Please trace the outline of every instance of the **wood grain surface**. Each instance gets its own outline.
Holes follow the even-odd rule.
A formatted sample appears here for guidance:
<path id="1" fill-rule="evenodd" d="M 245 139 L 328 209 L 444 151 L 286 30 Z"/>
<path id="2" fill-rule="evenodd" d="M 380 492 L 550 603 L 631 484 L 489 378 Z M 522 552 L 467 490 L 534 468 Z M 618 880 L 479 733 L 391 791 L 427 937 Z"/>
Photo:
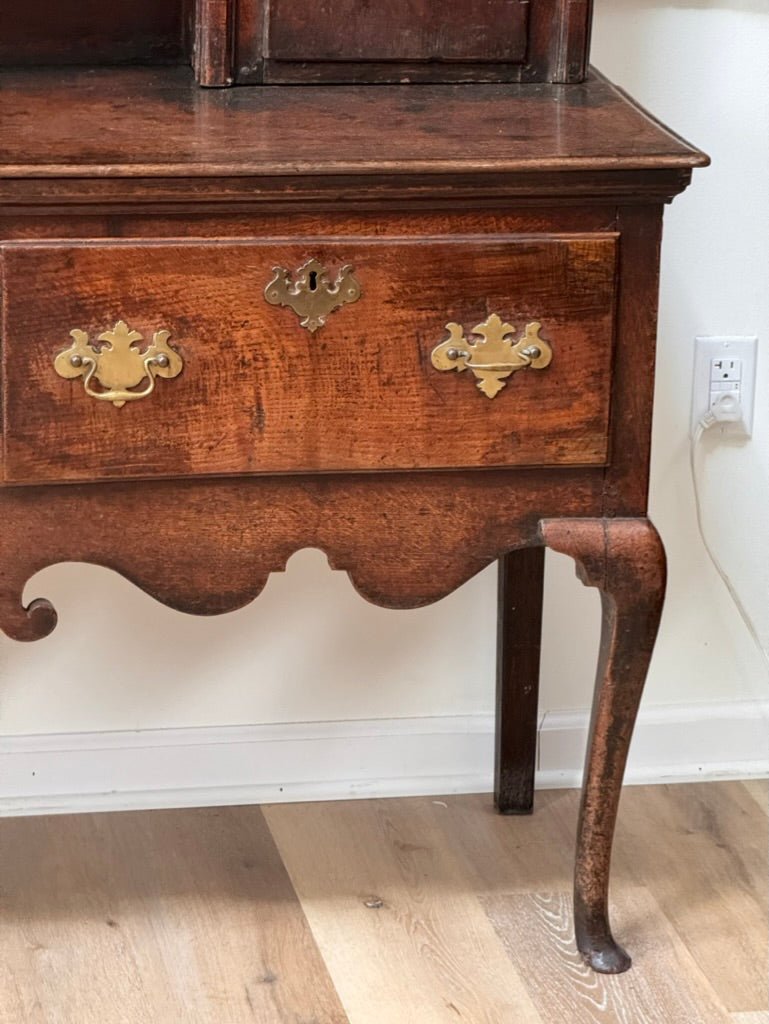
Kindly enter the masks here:
<path id="1" fill-rule="evenodd" d="M 499 561 L 498 592 L 495 760 L 495 804 L 501 812 L 507 814 L 529 813 L 533 810 L 538 731 L 539 683 L 545 560 L 544 548 L 533 547 L 512 552 Z"/>
<path id="2" fill-rule="evenodd" d="M 337 982 L 339 994 L 350 1019 L 385 1024 L 418 1024 L 443 1020 L 482 1022 L 522 1021 L 541 1024 L 515 962 L 506 956 L 480 903 L 464 888 L 462 866 L 431 821 L 430 804 L 402 801 L 305 805 L 300 808 L 267 808 L 267 819 L 323 956 Z"/>
<path id="3" fill-rule="evenodd" d="M 655 798 L 662 788 L 628 789 L 624 806 L 641 801 L 647 829 L 647 841 L 621 842 L 616 867 L 615 917 L 619 926 L 631 934 L 636 963 L 628 974 L 601 978 L 584 968 L 573 945 L 570 900 L 565 897 L 570 877 L 570 840 L 577 819 L 577 793 L 544 792 L 535 816 L 512 819 L 495 816 L 486 798 L 468 797 L 377 802 L 356 814 L 357 805 L 333 805 L 327 821 L 316 807 L 267 807 L 266 816 L 328 963 L 351 1021 L 395 1022 L 402 1009 L 396 996 L 381 1009 L 357 1012 L 359 994 L 351 977 L 348 989 L 338 979 L 354 961 L 363 972 L 401 971 L 400 958 L 406 956 L 423 973 L 409 976 L 414 1004 L 436 985 L 437 958 L 427 953 L 437 893 L 454 903 L 472 894 L 483 905 L 523 983 L 537 1015 L 529 1017 L 522 1008 L 515 1020 L 581 1024 L 727 1024 L 732 1006 L 718 995 L 730 975 L 731 949 L 716 921 L 706 926 L 709 914 L 705 899 L 687 900 L 664 911 L 656 898 L 658 845 L 654 842 Z M 762 844 L 763 865 L 751 865 L 750 879 L 766 908 L 767 823 L 757 811 L 730 836 L 729 845 Z M 679 801 L 707 801 L 712 789 L 714 819 L 731 799 L 742 799 L 740 783 L 722 786 L 669 787 Z M 501 1001 L 488 1011 L 456 1015 L 448 1006 L 400 1018 L 405 1021 L 508 1021 Z M 685 833 L 670 842 L 675 876 L 688 874 L 695 884 L 708 869 L 702 859 L 687 861 Z M 749 931 L 757 961 L 765 962 L 769 936 L 766 916 Z M 354 906 L 358 889 L 382 899 L 373 922 Z M 699 914 L 704 927 L 682 939 L 677 929 L 678 913 Z M 701 957 L 709 945 L 721 949 L 721 963 L 714 973 Z M 701 857 L 720 856 L 713 832 L 702 836 Z M 311 835 L 315 859 L 299 843 L 303 825 Z M 753 992 L 753 1012 L 769 1005 L 766 993 Z M 481 991 L 486 992 L 485 972 L 467 969 Z M 418 958 L 405 952 L 424 935 Z M 734 880 L 723 888 L 727 905 L 735 886 Z M 442 979 L 438 989 L 447 998 L 451 983 Z M 717 912 L 724 922 L 730 913 L 722 901 Z M 359 957 L 348 952 L 360 934 Z M 470 954 L 463 952 L 462 962 L 470 966 Z M 636 881 L 641 870 L 647 883 Z"/>
<path id="4" fill-rule="evenodd" d="M 25 610 L 21 601 L 26 581 L 42 567 L 62 561 L 81 561 L 111 567 L 167 605 L 194 614 L 217 614 L 244 606 L 258 595 L 272 572 L 283 570 L 292 553 L 312 546 L 325 551 L 332 567 L 348 572 L 357 590 L 372 602 L 400 608 L 422 606 L 443 597 L 510 549 L 538 543 L 536 508 L 570 515 L 601 505 L 602 475 L 563 470 L 556 479 L 543 482 L 538 471 L 507 473 L 389 475 L 375 479 L 363 475 L 253 478 L 88 485 L 10 488 L 0 491 L 3 530 L 0 545 L 0 628 L 18 640 L 32 640 L 47 635 L 57 623 L 55 613 L 47 601 L 32 602 Z"/>
<path id="5" fill-rule="evenodd" d="M 571 87 L 544 85 L 476 85 L 349 87 L 298 86 L 292 89 L 250 88 L 227 90 L 200 90 L 189 69 L 96 69 L 87 72 L 75 69 L 7 70 L 0 72 L 0 123 L 7 127 L 0 141 L 0 177 L 204 177 L 220 175 L 383 174 L 484 172 L 619 171 L 686 169 L 707 164 L 707 158 L 642 111 L 606 80 L 595 76 L 585 83 Z M 47 116 L 55 106 L 57 118 Z"/>
<path id="6" fill-rule="evenodd" d="M 5 1024 L 107 1024 L 114 1021 L 139 1024 L 191 1021 L 234 1024 L 240 1021 L 346 1024 L 347 1019 L 259 808 L 228 810 L 167 811 L 160 814 L 126 813 L 0 821 L 2 908 L 0 914 L 0 1023 Z M 35 976 L 32 989 L 25 989 L 24 979 Z"/>
<path id="7" fill-rule="evenodd" d="M 199 1024 L 414 1024 L 619 1024 L 768 1024 L 769 1002 L 765 987 L 739 994 L 732 934 L 742 928 L 757 965 L 765 963 L 769 948 L 766 816 L 742 783 L 628 788 L 624 795 L 617 840 L 614 899 L 617 923 L 632 936 L 635 968 L 618 978 L 587 975 L 572 942 L 570 904 L 571 843 L 578 810 L 578 792 L 541 792 L 535 816 L 511 819 L 495 815 L 489 795 L 266 807 L 263 813 L 252 807 L 0 820 L 0 1023 L 14 1024 L 151 1024 L 192 1021 Z M 764 912 L 761 918 L 746 919 L 738 903 L 745 888 L 752 889 Z M 744 862 L 744 875 L 718 867 L 736 855 Z M 716 874 L 722 889 L 714 902 L 709 879 Z M 769 800 L 765 781 L 750 786 Z"/>
<path id="8" fill-rule="evenodd" d="M 617 237 L 607 236 L 499 236 L 414 240 L 351 238 L 344 241 L 265 239 L 235 243 L 154 243 L 9 244 L 1 248 L 4 273 L 5 480 L 15 482 L 185 475 L 548 465 L 603 465 L 607 460 Z M 53 358 L 70 344 L 71 329 L 85 330 L 93 344 L 120 319 L 143 335 L 145 347 L 158 329 L 168 330 L 185 366 L 179 378 L 159 381 L 152 396 L 117 409 L 86 394 L 81 377 L 66 382 L 54 371 Z M 431 365 L 430 351 L 448 338 L 447 323 L 458 322 L 468 334 L 494 312 L 521 334 L 528 323 L 538 321 L 555 354 L 548 369 L 519 371 L 494 400 L 480 393 L 472 373 L 439 372 Z M 352 267 L 364 293 L 358 302 L 333 312 L 315 335 L 303 328 L 295 311 L 268 305 L 263 293 L 277 266 L 296 271 L 311 255 L 328 268 L 331 281 L 345 264 Z"/>
<path id="9" fill-rule="evenodd" d="M 604 471 L 604 497 L 582 506 L 582 515 L 643 515 L 646 506 L 656 318 L 657 262 L 662 211 L 656 206 L 618 207 L 611 203 L 605 207 L 586 204 L 574 207 L 524 205 L 513 210 L 477 210 L 447 214 L 415 210 L 387 215 L 391 232 L 411 241 L 432 232 L 437 238 L 456 232 L 466 236 L 502 233 L 548 235 L 561 228 L 576 233 L 610 233 L 617 224 L 622 227 L 618 317 L 618 338 L 633 338 L 633 343 L 616 345 L 613 373 L 611 464 Z M 0 229 L 6 237 L 21 239 L 93 238 L 100 236 L 136 237 L 229 238 L 278 237 L 281 229 L 299 237 L 369 237 L 382 227 L 382 215 L 372 211 L 282 213 L 197 213 L 156 211 L 151 215 L 84 213 L 53 216 L 49 213 L 5 216 L 0 222 Z M 509 481 L 511 486 L 530 485 L 531 479 L 517 476 Z M 586 470 L 585 484 L 592 490 L 595 484 L 594 470 Z M 543 515 L 554 505 L 547 499 L 539 507 Z M 110 268 L 100 268 L 98 273 L 105 280 Z M 289 317 L 288 310 L 275 311 Z M 509 501 L 500 491 L 499 500 Z M 645 368 L 639 379 L 638 367 Z"/>
<path id="10" fill-rule="evenodd" d="M 633 936 L 634 968 L 624 977 L 593 973 L 572 945 L 573 918 L 571 901 L 564 892 L 485 897 L 481 901 L 513 962 L 522 947 L 539 967 L 528 976 L 528 989 L 543 1021 L 564 1021 L 574 1024 L 652 1024 L 729 1024 L 729 1016 L 718 1000 L 707 977 L 678 936 L 672 923 L 663 915 L 648 890 L 628 887 L 615 902 L 615 916 L 619 930 L 625 928 Z M 561 954 L 553 957 L 554 948 Z"/>
<path id="11" fill-rule="evenodd" d="M 197 81 L 202 86 L 230 86 L 234 79 L 234 70 L 232 66 L 235 25 L 236 21 L 235 4 L 232 0 L 194 0 L 194 28 L 192 61 Z"/>
<path id="12" fill-rule="evenodd" d="M 300 5 L 290 0 L 270 0 L 268 58 L 295 61 L 428 61 L 522 62 L 526 55 L 528 28 L 529 0 L 456 0 L 438 9 L 430 0 L 390 0 L 387 6 L 362 5 L 356 0 L 327 0 L 311 5 Z"/>
<path id="13" fill-rule="evenodd" d="M 204 0 L 197 9 L 197 31 L 215 40 L 219 56 L 229 49 L 226 60 L 204 63 L 200 80 L 207 85 L 229 85 L 233 69 L 240 84 L 316 82 L 358 83 L 407 82 L 582 82 L 587 71 L 593 0 L 455 0 L 450 4 L 436 4 L 423 0 L 392 0 L 387 6 L 340 1 L 332 4 L 325 0 L 310 5 L 290 4 L 282 0 L 249 0 L 248 4 L 229 0 Z M 235 31 L 222 31 L 229 22 Z"/>
<path id="14" fill-rule="evenodd" d="M 743 785 L 722 785 L 712 787 L 685 788 L 674 786 L 657 788 L 652 793 L 640 791 L 633 801 L 624 800 L 620 816 L 622 824 L 616 850 L 617 862 L 631 864 L 640 844 L 651 841 L 653 860 L 641 859 L 633 870 L 640 883 L 654 887 L 655 898 L 663 912 L 670 918 L 675 906 L 675 928 L 685 943 L 697 951 L 697 960 L 725 1006 L 733 1013 L 769 1008 L 769 980 L 765 948 L 760 938 L 768 925 L 769 875 L 764 867 L 767 854 L 766 824 L 760 808 Z M 697 870 L 679 871 L 679 864 L 698 865 Z M 654 831 L 649 835 L 649 813 L 654 813 Z M 728 918 L 720 918 L 726 900 L 729 906 Z M 725 957 L 729 960 L 729 971 L 722 970 Z M 756 788 L 762 788 L 766 799 L 766 785 L 760 782 Z"/>
<path id="15" fill-rule="evenodd" d="M 769 795 L 767 792 L 766 787 L 761 780 L 749 780 L 744 783 L 744 787 L 756 802 L 765 815 L 769 815 Z"/>
<path id="16" fill-rule="evenodd" d="M 574 558 L 581 581 L 600 590 L 602 610 L 602 629 L 588 742 L 577 841 L 574 892 L 574 913 L 578 948 L 591 967 L 609 974 L 628 970 L 631 962 L 627 953 L 614 939 L 609 921 L 608 898 L 612 845 L 623 778 L 634 726 L 660 621 L 666 586 L 666 556 L 659 536 L 648 519 L 559 520 L 541 522 L 541 531 L 548 548 Z"/>

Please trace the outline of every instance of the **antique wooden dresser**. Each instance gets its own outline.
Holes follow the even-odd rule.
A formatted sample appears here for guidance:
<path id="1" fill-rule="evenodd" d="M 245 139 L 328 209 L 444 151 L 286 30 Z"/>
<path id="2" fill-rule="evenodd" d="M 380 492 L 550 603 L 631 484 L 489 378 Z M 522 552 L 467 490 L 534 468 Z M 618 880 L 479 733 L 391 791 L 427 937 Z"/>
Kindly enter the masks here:
<path id="1" fill-rule="evenodd" d="M 343 0 L 302 5 L 286 0 L 115 0 L 28 0 L 0 11 L 0 263 L 2 270 L 2 556 L 0 560 L 0 627 L 12 638 L 31 641 L 52 631 L 57 615 L 45 599 L 22 607 L 21 591 L 33 572 L 60 560 L 80 560 L 114 568 L 161 601 L 186 612 L 212 615 L 242 606 L 303 546 L 319 547 L 371 602 L 403 609 L 437 601 L 495 560 L 500 560 L 497 803 L 504 813 L 531 810 L 544 547 L 573 556 L 583 582 L 601 590 L 604 620 L 576 856 L 575 913 L 579 950 L 597 971 L 622 972 L 631 962 L 612 937 L 607 914 L 610 851 L 625 761 L 662 606 L 665 574 L 663 547 L 646 513 L 662 209 L 707 161 L 587 66 L 591 0 L 395 0 L 379 5 Z"/>

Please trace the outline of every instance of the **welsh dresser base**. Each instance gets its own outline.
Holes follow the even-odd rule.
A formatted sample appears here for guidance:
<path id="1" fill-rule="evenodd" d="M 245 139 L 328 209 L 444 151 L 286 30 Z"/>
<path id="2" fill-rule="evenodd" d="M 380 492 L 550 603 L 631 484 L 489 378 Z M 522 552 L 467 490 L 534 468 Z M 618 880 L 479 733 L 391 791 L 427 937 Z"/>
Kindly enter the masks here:
<path id="1" fill-rule="evenodd" d="M 114 568 L 164 604 L 199 615 L 225 612 L 250 602 L 298 548 L 317 547 L 375 604 L 407 609 L 439 600 L 495 560 L 501 560 L 497 802 L 503 812 L 529 811 L 544 547 L 572 556 L 582 581 L 602 593 L 603 628 L 576 856 L 575 909 L 578 947 L 595 970 L 619 973 L 631 963 L 610 932 L 607 904 L 611 845 L 625 762 L 660 616 L 665 584 L 664 550 L 646 512 L 662 209 L 707 159 L 662 127 L 596 73 L 582 84 L 296 85 L 205 91 L 186 68 L 31 69 L 0 72 L 0 257 L 3 275 L 0 626 L 13 639 L 34 640 L 52 631 L 57 615 L 45 599 L 22 607 L 21 592 L 30 576 L 51 562 L 80 560 Z"/>

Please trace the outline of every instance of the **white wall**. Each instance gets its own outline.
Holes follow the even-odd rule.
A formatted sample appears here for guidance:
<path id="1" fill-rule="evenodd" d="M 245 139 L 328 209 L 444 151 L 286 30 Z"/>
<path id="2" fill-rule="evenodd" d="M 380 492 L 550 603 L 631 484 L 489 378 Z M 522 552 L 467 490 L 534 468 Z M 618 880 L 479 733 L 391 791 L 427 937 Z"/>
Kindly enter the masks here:
<path id="1" fill-rule="evenodd" d="M 716 450 L 708 457 L 704 504 L 709 530 L 765 640 L 769 643 L 769 357 L 769 21 L 764 0 L 659 0 L 597 0 L 594 62 L 663 119 L 713 156 L 713 168 L 696 173 L 693 187 L 668 210 L 664 258 L 651 512 L 666 541 L 670 560 L 670 592 L 646 706 L 766 697 L 764 668 L 698 540 L 687 463 L 689 395 L 695 334 L 758 334 L 760 342 L 757 418 L 752 442 Z M 447 600 L 426 610 L 401 613 L 371 608 L 355 596 L 344 575 L 330 573 L 320 552 L 301 552 L 292 559 L 286 574 L 274 576 L 259 601 L 241 612 L 211 620 L 183 617 L 155 603 L 112 573 L 89 566 L 58 566 L 43 571 L 29 585 L 26 597 L 49 596 L 60 612 L 60 625 L 51 637 L 32 646 L 0 642 L 0 734 L 12 734 L 442 715 L 485 715 L 493 708 L 495 576 L 489 569 Z M 579 585 L 566 558 L 549 559 L 542 692 L 542 709 L 577 709 L 588 705 L 598 633 L 598 599 Z"/>
<path id="2" fill-rule="evenodd" d="M 689 701 L 766 695 L 767 673 L 702 549 L 695 527 L 687 461 L 688 396 L 692 372 L 692 342 L 695 335 L 759 335 L 756 427 L 751 442 L 725 445 L 705 438 L 703 506 L 706 528 L 716 552 L 732 576 L 765 645 L 769 646 L 769 209 L 769 8 L 764 0 L 681 0 L 663 3 L 652 0 L 598 0 L 593 60 L 644 104 L 711 155 L 713 166 L 695 176 L 694 185 L 668 209 L 663 261 L 651 512 L 666 541 L 671 567 L 670 595 L 648 694 L 649 702 Z"/>

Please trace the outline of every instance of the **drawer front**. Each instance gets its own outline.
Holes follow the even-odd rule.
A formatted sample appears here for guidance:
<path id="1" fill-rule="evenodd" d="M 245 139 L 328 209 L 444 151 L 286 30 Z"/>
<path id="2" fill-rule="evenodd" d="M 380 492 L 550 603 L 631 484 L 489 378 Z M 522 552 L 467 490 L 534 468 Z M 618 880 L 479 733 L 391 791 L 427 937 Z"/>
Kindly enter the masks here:
<path id="1" fill-rule="evenodd" d="M 3 248 L 4 479 L 15 482 L 222 474 L 486 467 L 603 465 L 607 459 L 618 238 L 614 234 L 552 236 L 469 236 L 418 240 L 398 238 L 273 239 L 226 241 L 8 243 Z M 297 285 L 296 271 L 312 259 L 306 283 L 336 308 L 317 318 L 317 306 Z M 553 355 L 547 367 L 531 366 L 532 339 Z M 336 300 L 327 294 L 322 269 L 330 282 L 344 281 Z"/>

